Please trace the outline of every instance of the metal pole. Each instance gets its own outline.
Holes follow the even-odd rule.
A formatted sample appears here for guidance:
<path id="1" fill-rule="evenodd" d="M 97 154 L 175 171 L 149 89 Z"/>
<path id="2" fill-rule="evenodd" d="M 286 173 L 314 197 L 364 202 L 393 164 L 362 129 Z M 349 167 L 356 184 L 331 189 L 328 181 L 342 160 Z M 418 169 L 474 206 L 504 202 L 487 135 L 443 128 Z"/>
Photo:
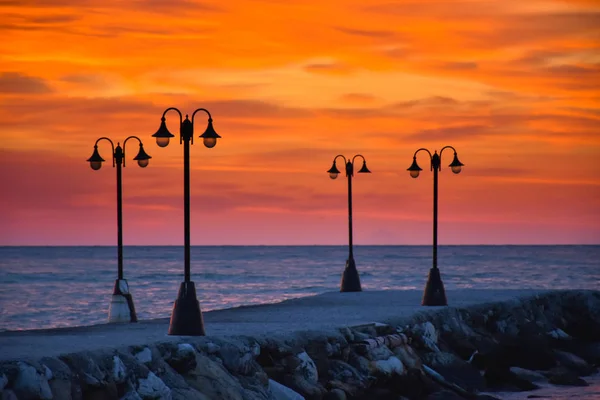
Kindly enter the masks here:
<path id="1" fill-rule="evenodd" d="M 439 162 L 439 158 L 437 158 L 437 163 L 434 163 L 434 178 L 433 183 L 434 181 L 433 198 L 433 268 L 437 270 L 437 230 L 438 208 L 438 176 Z"/>
<path id="2" fill-rule="evenodd" d="M 351 172 L 348 176 L 348 210 L 349 232 L 349 259 L 352 260 L 353 258 L 353 239 L 352 216 L 352 176 Z"/>
<path id="3" fill-rule="evenodd" d="M 117 205 L 118 239 L 118 279 L 121 280 L 123 279 L 123 246 L 122 223 L 122 154 L 118 145 L 115 156 L 117 171 Z"/>
<path id="4" fill-rule="evenodd" d="M 184 263 L 185 267 L 184 272 L 184 282 L 191 282 L 190 271 L 190 136 L 186 130 L 184 133 L 182 131 L 184 143 L 184 248 Z"/>

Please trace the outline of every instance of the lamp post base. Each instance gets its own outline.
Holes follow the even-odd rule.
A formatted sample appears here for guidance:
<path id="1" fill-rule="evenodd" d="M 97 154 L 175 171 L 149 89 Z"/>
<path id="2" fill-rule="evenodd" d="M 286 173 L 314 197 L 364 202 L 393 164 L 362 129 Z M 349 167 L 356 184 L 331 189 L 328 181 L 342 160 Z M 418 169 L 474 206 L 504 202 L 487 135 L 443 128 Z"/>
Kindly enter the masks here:
<path id="1" fill-rule="evenodd" d="M 129 291 L 128 282 L 124 279 L 117 279 L 115 282 L 109 309 L 108 323 L 137 322 L 137 318 L 132 296 Z"/>
<path id="2" fill-rule="evenodd" d="M 173 307 L 168 334 L 170 335 L 189 336 L 204 336 L 205 334 L 203 319 L 198 300 L 197 301 L 195 286 L 194 282 L 187 282 L 183 281 L 180 286 L 177 298 Z"/>
<path id="3" fill-rule="evenodd" d="M 355 262 L 353 258 L 349 258 L 346 263 L 346 266 L 342 275 L 341 283 L 340 292 L 358 292 L 362 291 L 361 287 L 360 280 L 356 267 Z"/>
<path id="4" fill-rule="evenodd" d="M 440 273 L 438 268 L 430 268 L 429 274 L 427 282 L 425 288 L 422 301 L 422 306 L 447 306 L 447 302 L 444 285 L 443 284 Z"/>

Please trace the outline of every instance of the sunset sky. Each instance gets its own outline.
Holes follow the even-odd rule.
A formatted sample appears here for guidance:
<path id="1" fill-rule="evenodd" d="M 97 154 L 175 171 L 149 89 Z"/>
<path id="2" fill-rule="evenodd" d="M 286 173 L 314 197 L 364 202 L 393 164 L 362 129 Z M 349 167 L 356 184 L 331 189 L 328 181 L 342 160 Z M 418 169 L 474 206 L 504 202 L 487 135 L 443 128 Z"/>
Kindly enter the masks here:
<path id="1" fill-rule="evenodd" d="M 235 244 L 347 244 L 347 182 L 343 175 L 333 182 L 326 173 L 335 155 L 364 155 L 373 174 L 359 174 L 353 181 L 355 244 L 431 244 L 433 176 L 426 153 L 419 153 L 418 162 L 424 170 L 417 180 L 407 174 L 415 149 L 454 146 L 465 167 L 459 176 L 450 172 L 451 151 L 444 152 L 439 180 L 439 244 L 541 244 L 600 243 L 600 4 L 597 0 L 525 1 L 258 0 L 254 1 L 134 0 L 0 0 L 0 245 L 116 245 L 116 181 L 108 142 L 101 142 L 98 151 L 107 162 L 96 172 L 86 162 L 98 137 L 107 136 L 118 143 L 130 135 L 139 135 L 152 159 L 144 170 L 131 160 L 137 154 L 137 143 L 129 141 L 126 148 L 127 165 L 123 172 L 123 220 L 125 245 L 183 245 L 183 147 L 179 143 L 178 114 L 167 113 L 167 125 L 176 136 L 167 148 L 159 148 L 151 136 L 158 128 L 163 110 L 177 106 L 185 115 L 202 106 L 212 112 L 215 129 L 223 138 L 210 150 L 197 138 L 207 126 L 204 115 L 196 115 L 195 140 L 191 149 L 192 241 L 194 245 Z"/>

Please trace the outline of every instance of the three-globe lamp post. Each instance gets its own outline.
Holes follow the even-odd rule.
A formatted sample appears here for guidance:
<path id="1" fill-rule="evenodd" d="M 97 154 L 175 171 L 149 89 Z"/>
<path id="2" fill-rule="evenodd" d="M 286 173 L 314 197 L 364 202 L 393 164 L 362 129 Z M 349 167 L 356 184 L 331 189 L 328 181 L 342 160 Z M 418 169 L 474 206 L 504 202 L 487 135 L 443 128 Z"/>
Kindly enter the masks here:
<path id="1" fill-rule="evenodd" d="M 137 318 L 133 301 L 128 284 L 123 275 L 123 246 L 122 223 L 122 167 L 125 167 L 125 152 L 126 144 L 129 139 L 136 139 L 139 143 L 139 147 L 138 154 L 132 159 L 138 162 L 139 167 L 145 168 L 148 165 L 150 157 L 144 150 L 142 141 L 137 136 L 130 136 L 125 139 L 122 148 L 119 142 L 115 148 L 113 141 L 106 137 L 101 137 L 95 142 L 94 149 L 92 156 L 87 160 L 93 170 L 99 170 L 105 160 L 100 155 L 98 151 L 98 144 L 101 140 L 105 140 L 111 143 L 113 167 L 116 166 L 117 180 L 117 214 L 118 236 L 118 272 L 114 287 L 109 310 L 109 322 L 137 322 Z"/>
<path id="2" fill-rule="evenodd" d="M 216 145 L 217 139 L 221 137 L 215 131 L 212 124 L 212 118 L 210 112 L 204 108 L 200 108 L 194 111 L 190 120 L 187 114 L 184 120 L 181 111 L 174 107 L 169 107 L 163 113 L 159 130 L 151 136 L 156 137 L 156 142 L 159 147 L 166 147 L 169 143 L 170 138 L 175 137 L 167 130 L 165 115 L 170 111 L 175 111 L 179 114 L 180 130 L 180 141 L 184 146 L 184 280 L 180 286 L 177 298 L 173 306 L 168 335 L 201 336 L 205 335 L 204 323 L 199 303 L 197 299 L 195 285 L 191 280 L 190 263 L 190 144 L 193 144 L 194 124 L 194 118 L 197 112 L 201 111 L 208 115 L 208 125 L 205 131 L 200 137 L 207 148 L 211 148 Z"/>
<path id="3" fill-rule="evenodd" d="M 422 305 L 427 306 L 446 306 L 447 302 L 445 290 L 437 264 L 437 230 L 438 208 L 438 172 L 441 171 L 441 157 L 444 150 L 450 147 L 454 152 L 454 156 L 453 160 L 449 166 L 454 174 L 459 174 L 463 165 L 458 159 L 456 150 L 451 146 L 446 146 L 441 149 L 439 155 L 436 150 L 433 155 L 427 148 L 421 148 L 414 152 L 412 165 L 407 169 L 410 173 L 410 177 L 417 178 L 422 170 L 418 165 L 416 159 L 417 153 L 424 151 L 428 153 L 430 158 L 430 169 L 433 170 L 433 184 L 434 188 L 433 197 L 433 265 L 429 272 L 428 279 L 425 288 L 422 300 Z"/>
<path id="4" fill-rule="evenodd" d="M 352 179 L 354 175 L 354 162 L 357 157 L 362 158 L 363 162 L 362 168 L 357 173 L 370 173 L 371 171 L 367 168 L 365 159 L 362 155 L 358 154 L 351 159 L 347 159 L 342 155 L 338 155 L 334 158 L 332 167 L 327 171 L 329 174 L 331 179 L 336 179 L 340 172 L 336 165 L 337 158 L 340 157 L 344 160 L 346 174 L 348 181 L 348 211 L 349 233 L 349 253 L 345 268 L 342 275 L 340 288 L 340 292 L 358 292 L 362 291 L 359 275 L 356 266 L 353 254 L 353 238 L 352 215 Z"/>

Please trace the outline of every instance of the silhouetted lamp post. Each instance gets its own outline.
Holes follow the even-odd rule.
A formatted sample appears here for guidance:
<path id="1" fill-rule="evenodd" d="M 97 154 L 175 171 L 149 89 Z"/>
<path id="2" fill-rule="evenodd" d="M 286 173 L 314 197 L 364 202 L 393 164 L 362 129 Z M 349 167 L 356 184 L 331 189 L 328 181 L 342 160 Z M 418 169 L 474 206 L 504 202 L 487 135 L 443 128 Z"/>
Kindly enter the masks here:
<path id="1" fill-rule="evenodd" d="M 190 143 L 193 144 L 194 124 L 195 114 L 199 111 L 205 112 L 208 116 L 208 125 L 205 131 L 200 137 L 206 147 L 211 148 L 216 145 L 217 139 L 221 137 L 215 131 L 212 124 L 212 117 L 208 110 L 200 108 L 193 112 L 191 122 L 187 114 L 184 121 L 181 113 L 177 108 L 171 107 L 164 111 L 161 120 L 161 124 L 157 132 L 153 134 L 159 147 L 166 147 L 169 143 L 170 138 L 175 136 L 166 128 L 165 116 L 168 111 L 173 110 L 179 114 L 180 120 L 180 141 L 184 146 L 184 264 L 184 280 L 180 286 L 177 298 L 173 307 L 168 335 L 205 336 L 203 319 L 196 293 L 195 285 L 190 276 L 190 154 Z"/>
<path id="2" fill-rule="evenodd" d="M 338 157 L 342 157 L 345 164 L 346 175 L 348 179 L 348 210 L 349 232 L 349 254 L 344 271 L 342 276 L 340 288 L 340 292 L 358 292 L 362 290 L 361 287 L 360 280 L 353 255 L 353 240 L 352 217 L 352 178 L 354 174 L 354 160 L 358 157 L 362 158 L 363 162 L 362 168 L 357 172 L 362 173 L 370 173 L 371 171 L 367 168 L 365 158 L 359 154 L 353 157 L 352 160 L 346 158 L 342 155 L 338 155 L 334 158 L 332 167 L 327 171 L 329 174 L 331 179 L 336 179 L 340 172 L 337 168 L 336 161 Z"/>
<path id="3" fill-rule="evenodd" d="M 111 143 L 112 153 L 113 167 L 116 166 L 117 178 L 117 213 L 118 235 L 118 275 L 115 283 L 110 305 L 109 310 L 109 322 L 138 322 L 132 297 L 129 291 L 128 283 L 123 276 L 123 251 L 122 228 L 122 175 L 121 166 L 125 167 L 125 148 L 128 140 L 134 138 L 139 142 L 139 150 L 137 155 L 132 159 L 137 161 L 139 166 L 144 168 L 148 165 L 150 157 L 144 150 L 141 140 L 135 136 L 129 136 L 125 140 L 122 148 L 118 142 L 116 148 L 112 141 L 106 137 L 97 138 L 92 156 L 87 160 L 93 170 L 99 170 L 105 160 L 100 155 L 98 151 L 98 143 L 102 140 L 106 140 Z"/>
<path id="4" fill-rule="evenodd" d="M 430 167 L 433 171 L 434 192 L 433 193 L 433 266 L 430 270 L 423 296 L 422 305 L 427 306 L 447 306 L 447 301 L 444 287 L 437 264 L 437 226 L 438 204 L 438 173 L 441 169 L 441 158 L 443 151 L 447 148 L 454 150 L 454 157 L 452 162 L 449 166 L 454 174 L 460 173 L 463 165 L 458 159 L 456 150 L 451 146 L 444 146 L 438 155 L 437 151 L 432 155 L 428 149 L 420 148 L 414 153 L 412 165 L 407 169 L 410 173 L 410 177 L 417 178 L 422 170 L 418 165 L 416 160 L 416 156 L 419 151 L 426 151 L 430 157 Z"/>

